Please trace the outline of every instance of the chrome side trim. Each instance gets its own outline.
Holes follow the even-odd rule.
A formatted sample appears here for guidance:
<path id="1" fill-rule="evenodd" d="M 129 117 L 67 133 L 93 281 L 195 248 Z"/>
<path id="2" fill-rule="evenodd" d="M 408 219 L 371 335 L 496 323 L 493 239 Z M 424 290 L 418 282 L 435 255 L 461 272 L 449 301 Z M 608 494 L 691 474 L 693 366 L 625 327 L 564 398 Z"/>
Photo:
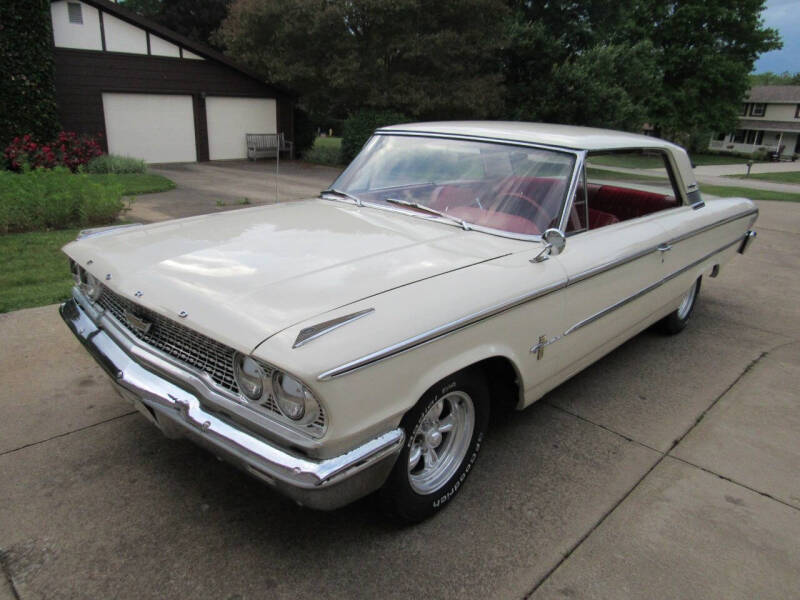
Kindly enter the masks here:
<path id="1" fill-rule="evenodd" d="M 672 246 L 677 243 L 695 236 L 699 234 L 734 221 L 758 214 L 758 208 L 748 211 L 699 228 L 676 237 L 672 238 L 666 242 L 649 247 L 635 253 L 594 267 L 570 277 L 568 284 L 571 285 L 636 260 L 651 253 L 658 251 L 662 245 Z"/>
<path id="2" fill-rule="evenodd" d="M 311 326 L 303 329 L 299 332 L 295 341 L 292 347 L 294 349 L 302 346 L 309 342 L 335 330 L 344 325 L 359 319 L 373 312 L 375 308 L 369 308 L 364 310 L 353 313 Z"/>
<path id="3" fill-rule="evenodd" d="M 117 230 L 143 226 L 145 224 L 136 222 L 138 223 L 131 223 L 84 229 L 79 232 L 75 240 L 79 240 L 106 235 L 117 231 Z"/>
<path id="4" fill-rule="evenodd" d="M 757 232 L 752 230 L 748 230 L 744 237 L 740 246 L 737 250 L 739 254 L 744 254 L 748 250 L 750 246 L 757 236 Z"/>
<path id="5" fill-rule="evenodd" d="M 476 323 L 558 290 L 564 288 L 628 263 L 658 250 L 665 244 L 661 243 L 629 255 L 592 268 L 580 273 L 557 285 L 552 285 L 509 301 L 461 318 L 417 335 L 324 372 L 318 376 L 316 380 L 323 381 L 337 377 L 386 359 L 455 332 Z M 758 214 L 758 208 L 748 211 L 702 227 L 672 239 L 665 243 L 669 246 L 709 230 L 743 218 Z M 709 257 L 723 250 L 727 247 L 713 252 Z M 675 277 L 678 273 L 669 276 L 669 278 Z M 659 285 L 669 279 L 664 279 Z M 704 257 L 699 262 L 708 258 Z M 690 264 L 686 269 L 691 268 Z"/>
<path id="6" fill-rule="evenodd" d="M 317 378 L 320 381 L 328 380 L 346 374 L 392 357 L 433 341 L 501 313 L 561 289 L 567 285 L 565 280 L 533 292 L 517 297 L 510 301 L 495 305 L 435 328 L 406 339 L 387 347 L 336 367 L 320 374 Z"/>
<path id="7" fill-rule="evenodd" d="M 560 339 L 590 324 L 654 290 L 671 280 L 689 270 L 736 244 L 741 243 L 742 239 L 738 238 L 714 251 L 666 276 L 652 284 L 579 322 L 573 325 L 564 332 L 564 334 L 556 339 Z"/>

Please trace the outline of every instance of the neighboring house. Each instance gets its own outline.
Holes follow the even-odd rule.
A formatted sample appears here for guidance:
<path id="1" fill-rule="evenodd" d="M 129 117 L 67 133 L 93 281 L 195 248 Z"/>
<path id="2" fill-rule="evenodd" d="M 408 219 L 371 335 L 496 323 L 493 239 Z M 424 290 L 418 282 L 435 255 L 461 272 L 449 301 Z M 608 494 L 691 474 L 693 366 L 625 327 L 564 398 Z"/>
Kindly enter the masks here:
<path id="1" fill-rule="evenodd" d="M 56 99 L 62 127 L 66 130 L 90 134 L 103 134 L 107 152 L 142 158 L 151 163 L 246 158 L 245 133 L 284 133 L 288 140 L 293 140 L 293 97 L 286 91 L 266 83 L 256 75 L 237 65 L 221 54 L 139 16 L 108 0 L 54 0 L 51 4 L 54 50 Z"/>
<path id="2" fill-rule="evenodd" d="M 763 151 L 770 153 L 779 152 L 783 159 L 800 153 L 800 86 L 774 85 L 776 86 L 756 86 L 750 89 L 743 105 L 737 129 L 732 133 L 719 133 L 710 140 L 709 148 L 717 151 L 740 152 L 749 153 Z"/>

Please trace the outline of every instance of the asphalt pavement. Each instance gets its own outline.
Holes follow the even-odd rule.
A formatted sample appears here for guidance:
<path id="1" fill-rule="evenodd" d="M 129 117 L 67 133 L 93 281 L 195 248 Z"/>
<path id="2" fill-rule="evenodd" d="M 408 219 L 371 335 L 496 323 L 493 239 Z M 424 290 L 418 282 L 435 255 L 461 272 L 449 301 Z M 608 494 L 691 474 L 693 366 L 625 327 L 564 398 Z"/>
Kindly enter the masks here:
<path id="1" fill-rule="evenodd" d="M 188 442 L 168 440 L 114 393 L 109 382 L 61 322 L 55 305 L 0 315 L 0 583 L 0 599 L 89 598 L 149 599 L 448 598 L 796 598 L 800 589 L 800 410 L 800 204 L 759 201 L 758 237 L 747 256 L 736 256 L 715 279 L 705 280 L 691 323 L 683 333 L 669 338 L 649 329 L 546 396 L 542 401 L 493 425 L 475 471 L 457 499 L 434 519 L 410 528 L 387 521 L 369 498 L 331 514 L 302 509 Z M 152 205 L 152 211 L 172 216 L 184 209 Z M 225 176 L 243 180 L 242 170 Z"/>

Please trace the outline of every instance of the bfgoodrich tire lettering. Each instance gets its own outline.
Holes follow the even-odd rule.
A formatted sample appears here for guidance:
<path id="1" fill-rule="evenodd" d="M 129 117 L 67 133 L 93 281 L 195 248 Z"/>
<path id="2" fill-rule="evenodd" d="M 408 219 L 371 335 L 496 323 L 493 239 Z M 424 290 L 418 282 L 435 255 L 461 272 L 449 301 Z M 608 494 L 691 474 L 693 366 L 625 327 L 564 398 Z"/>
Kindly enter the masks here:
<path id="1" fill-rule="evenodd" d="M 488 389 L 482 372 L 473 370 L 464 370 L 442 380 L 429 389 L 415 406 L 404 417 L 401 424 L 407 435 L 406 443 L 389 478 L 381 491 L 381 498 L 385 508 L 406 521 L 415 522 L 430 517 L 449 503 L 462 487 L 479 454 L 489 420 L 489 400 Z"/>

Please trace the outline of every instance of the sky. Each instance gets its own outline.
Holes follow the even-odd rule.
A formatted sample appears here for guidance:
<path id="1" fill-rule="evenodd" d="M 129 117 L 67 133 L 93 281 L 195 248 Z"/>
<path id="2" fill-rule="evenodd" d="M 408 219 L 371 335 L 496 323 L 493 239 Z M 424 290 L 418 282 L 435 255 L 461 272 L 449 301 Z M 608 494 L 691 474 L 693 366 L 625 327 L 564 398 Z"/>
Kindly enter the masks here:
<path id="1" fill-rule="evenodd" d="M 800 72 L 800 2 L 796 0 L 767 0 L 766 7 L 762 15 L 766 26 L 777 29 L 783 41 L 783 49 L 776 51 L 772 51 L 761 55 L 756 62 L 754 70 L 755 73 L 771 72 L 780 73 L 787 71 L 793 73 Z"/>

